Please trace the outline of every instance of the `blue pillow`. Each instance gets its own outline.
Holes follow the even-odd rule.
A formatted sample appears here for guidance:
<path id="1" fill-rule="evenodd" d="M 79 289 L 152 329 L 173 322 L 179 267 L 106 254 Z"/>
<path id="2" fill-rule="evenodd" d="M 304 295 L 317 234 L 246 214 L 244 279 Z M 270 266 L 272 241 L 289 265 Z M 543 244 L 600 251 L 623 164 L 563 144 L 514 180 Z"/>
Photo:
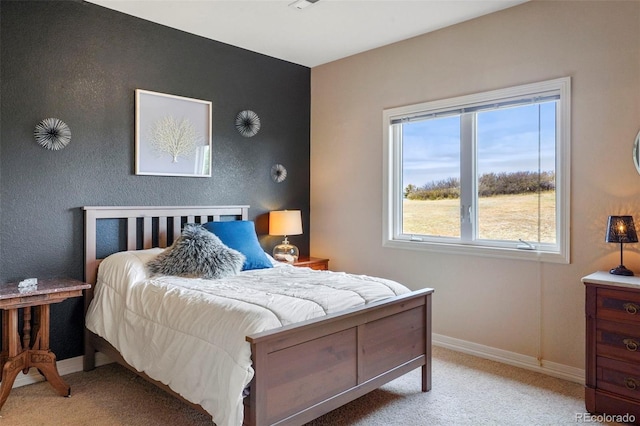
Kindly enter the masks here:
<path id="1" fill-rule="evenodd" d="M 243 266 L 243 270 L 261 269 L 274 267 L 271 262 L 260 245 L 255 230 L 255 225 L 253 221 L 224 221 L 222 222 L 208 222 L 204 224 L 204 228 L 218 236 L 223 243 L 229 247 L 240 252 L 245 255 L 246 259 Z"/>

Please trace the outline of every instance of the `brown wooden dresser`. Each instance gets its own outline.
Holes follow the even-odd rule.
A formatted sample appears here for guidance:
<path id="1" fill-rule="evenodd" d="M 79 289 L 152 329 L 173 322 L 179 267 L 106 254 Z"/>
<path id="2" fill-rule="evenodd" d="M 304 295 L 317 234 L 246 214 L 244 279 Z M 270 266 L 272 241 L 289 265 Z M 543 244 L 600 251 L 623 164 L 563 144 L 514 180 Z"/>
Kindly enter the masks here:
<path id="1" fill-rule="evenodd" d="M 636 424 L 640 421 L 640 278 L 613 275 L 608 272 L 599 271 L 581 279 L 586 288 L 586 368 L 585 403 L 587 411 L 600 414 L 633 416 Z"/>

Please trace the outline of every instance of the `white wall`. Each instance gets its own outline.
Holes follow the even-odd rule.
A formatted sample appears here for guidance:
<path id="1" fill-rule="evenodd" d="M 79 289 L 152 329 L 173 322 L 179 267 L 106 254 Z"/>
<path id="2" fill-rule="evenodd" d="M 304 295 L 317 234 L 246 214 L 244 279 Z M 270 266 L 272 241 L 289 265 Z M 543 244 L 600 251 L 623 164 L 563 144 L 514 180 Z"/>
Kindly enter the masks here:
<path id="1" fill-rule="evenodd" d="M 384 276 L 404 283 L 411 288 L 434 287 L 433 333 L 531 359 L 565 366 L 579 372 L 584 366 L 584 290 L 579 278 L 596 270 L 608 269 L 619 264 L 618 246 L 603 242 L 607 215 L 632 213 L 640 223 L 640 176 L 635 170 L 631 156 L 633 141 L 640 128 L 640 1 L 535 1 L 312 69 L 311 190 L 311 255 L 330 257 L 330 269 Z M 464 256 L 382 248 L 382 109 L 523 84 L 566 76 L 572 76 L 571 265 Z M 640 273 L 639 244 L 626 245 L 625 265 Z"/>

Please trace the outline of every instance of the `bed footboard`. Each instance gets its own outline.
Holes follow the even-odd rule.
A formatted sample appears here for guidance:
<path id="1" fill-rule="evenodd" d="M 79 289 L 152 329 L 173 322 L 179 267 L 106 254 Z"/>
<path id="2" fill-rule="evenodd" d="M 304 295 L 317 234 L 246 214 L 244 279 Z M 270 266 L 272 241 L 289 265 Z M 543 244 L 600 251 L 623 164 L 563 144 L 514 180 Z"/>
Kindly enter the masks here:
<path id="1" fill-rule="evenodd" d="M 255 373 L 245 414 L 245 425 L 299 425 L 314 419 L 357 398 L 418 367 L 422 367 L 422 392 L 430 391 L 431 385 L 431 289 L 424 289 L 346 312 L 246 337 L 252 347 L 253 366 Z"/>

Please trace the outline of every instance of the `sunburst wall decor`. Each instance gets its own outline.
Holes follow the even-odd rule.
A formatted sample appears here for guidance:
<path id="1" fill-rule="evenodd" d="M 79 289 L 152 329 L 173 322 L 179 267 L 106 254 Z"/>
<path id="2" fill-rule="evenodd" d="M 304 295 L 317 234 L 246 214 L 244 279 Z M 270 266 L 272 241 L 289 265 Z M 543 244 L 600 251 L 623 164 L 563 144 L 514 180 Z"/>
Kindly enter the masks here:
<path id="1" fill-rule="evenodd" d="M 260 129 L 261 124 L 258 115 L 254 112 L 250 110 L 241 111 L 236 117 L 235 124 L 236 128 L 241 135 L 245 137 L 251 137 L 258 133 Z"/>
<path id="2" fill-rule="evenodd" d="M 38 144 L 43 147 L 50 150 L 60 150 L 67 146 L 71 138 L 71 131 L 67 124 L 56 118 L 46 118 L 36 125 L 34 132 L 34 136 Z"/>
<path id="3" fill-rule="evenodd" d="M 286 179 L 287 175 L 287 171 L 285 167 L 281 164 L 274 164 L 271 169 L 271 177 L 274 182 L 279 183 L 283 182 Z"/>

